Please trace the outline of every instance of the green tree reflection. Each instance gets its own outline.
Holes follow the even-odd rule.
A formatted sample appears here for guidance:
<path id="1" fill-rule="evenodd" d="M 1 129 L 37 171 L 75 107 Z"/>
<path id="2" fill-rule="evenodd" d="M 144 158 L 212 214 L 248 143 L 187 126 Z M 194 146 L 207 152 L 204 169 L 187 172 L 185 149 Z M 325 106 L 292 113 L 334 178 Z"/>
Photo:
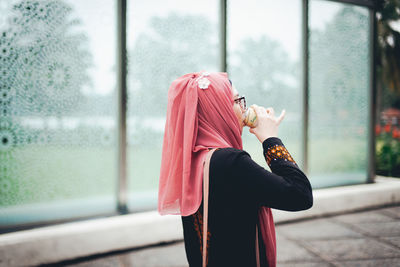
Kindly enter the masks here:
<path id="1" fill-rule="evenodd" d="M 213 40 L 215 27 L 205 17 L 198 15 L 180 15 L 173 13 L 165 17 L 153 17 L 150 21 L 150 31 L 141 33 L 138 37 L 133 48 L 130 52 L 129 64 L 130 90 L 130 94 L 131 100 L 129 104 L 129 114 L 140 115 L 149 112 L 142 107 L 151 108 L 151 116 L 164 116 L 166 111 L 166 96 L 169 86 L 173 80 L 186 73 L 215 68 L 216 62 L 218 62 L 217 53 L 217 46 L 215 40 Z"/>
<path id="2" fill-rule="evenodd" d="M 87 39 L 85 35 L 74 30 L 81 22 L 71 18 L 73 10 L 69 5 L 62 1 L 46 0 L 48 1 L 21 1 L 13 6 L 11 15 L 8 19 L 8 28 L 0 32 L 0 60 L 1 64 L 0 79 L 2 114 L 6 116 L 17 115 L 38 115 L 42 116 L 51 115 L 59 115 L 74 111 L 82 100 L 81 87 L 90 82 L 87 72 L 91 62 L 91 55 L 87 48 Z"/>
<path id="3" fill-rule="evenodd" d="M 345 6 L 337 12 L 331 21 L 327 23 L 323 30 L 313 29 L 310 34 L 310 83 L 313 88 L 313 97 L 317 97 L 318 101 L 313 101 L 312 110 L 310 111 L 311 121 L 317 120 L 324 123 L 327 127 L 332 127 L 325 134 L 346 134 L 348 129 L 339 132 L 336 128 L 339 121 L 341 126 L 358 127 L 363 127 L 367 125 L 367 112 L 369 80 L 369 55 L 368 44 L 369 40 L 368 23 L 368 14 L 362 10 L 349 6 Z M 355 132 L 352 134 L 358 134 L 362 133 Z"/>

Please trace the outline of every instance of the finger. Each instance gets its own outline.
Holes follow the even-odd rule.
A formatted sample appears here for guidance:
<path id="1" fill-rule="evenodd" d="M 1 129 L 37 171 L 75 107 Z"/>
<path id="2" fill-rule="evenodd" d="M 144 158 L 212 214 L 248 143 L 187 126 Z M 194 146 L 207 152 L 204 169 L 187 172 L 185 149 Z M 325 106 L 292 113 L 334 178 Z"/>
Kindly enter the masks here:
<path id="1" fill-rule="evenodd" d="M 249 108 L 253 108 L 255 111 L 257 109 L 257 105 L 256 104 L 252 104 Z"/>
<path id="2" fill-rule="evenodd" d="M 252 105 L 253 108 L 256 113 L 257 116 L 260 116 L 262 112 L 259 106 L 255 105 Z"/>
<path id="3" fill-rule="evenodd" d="M 267 114 L 267 110 L 263 107 L 260 106 L 259 108 L 258 106 L 260 114 Z"/>
<path id="4" fill-rule="evenodd" d="M 283 110 L 282 111 L 277 121 L 278 123 L 279 125 L 283 119 L 284 118 L 286 113 L 285 109 Z"/>

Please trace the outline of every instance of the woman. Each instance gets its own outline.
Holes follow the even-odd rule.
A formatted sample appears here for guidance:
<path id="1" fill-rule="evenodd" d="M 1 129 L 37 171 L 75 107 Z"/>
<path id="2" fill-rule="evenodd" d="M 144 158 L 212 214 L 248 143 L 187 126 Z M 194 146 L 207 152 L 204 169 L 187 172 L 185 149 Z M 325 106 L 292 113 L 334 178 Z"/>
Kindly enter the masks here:
<path id="1" fill-rule="evenodd" d="M 202 231 L 203 227 L 202 210 L 202 202 L 203 162 L 210 148 L 218 148 L 210 159 L 207 246 L 207 266 L 256 266 L 257 259 L 261 266 L 276 266 L 276 246 L 274 224 L 270 208 L 292 211 L 309 209 L 313 204 L 312 188 L 306 176 L 299 168 L 277 135 L 279 125 L 285 114 L 284 110 L 277 119 L 272 108 L 255 107 L 259 123 L 249 131 L 258 138 L 266 160 L 272 172 L 266 170 L 253 161 L 248 153 L 242 149 L 243 114 L 246 108 L 245 101 L 232 85 L 226 73 L 213 73 L 202 72 L 187 74 L 175 80 L 169 88 L 167 114 L 161 164 L 158 207 L 160 214 L 180 214 L 182 218 L 186 255 L 190 266 L 202 266 Z M 255 244 L 259 237 L 258 250 Z"/>

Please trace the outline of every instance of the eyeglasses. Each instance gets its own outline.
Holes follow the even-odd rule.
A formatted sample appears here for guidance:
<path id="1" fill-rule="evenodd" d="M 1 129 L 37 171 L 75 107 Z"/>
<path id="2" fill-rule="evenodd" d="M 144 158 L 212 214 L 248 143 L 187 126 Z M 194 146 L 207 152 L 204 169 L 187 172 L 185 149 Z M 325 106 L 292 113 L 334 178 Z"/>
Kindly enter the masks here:
<path id="1" fill-rule="evenodd" d="M 246 108 L 246 103 L 245 96 L 242 96 L 236 99 L 234 99 L 234 102 L 240 104 L 241 108 L 245 110 Z"/>

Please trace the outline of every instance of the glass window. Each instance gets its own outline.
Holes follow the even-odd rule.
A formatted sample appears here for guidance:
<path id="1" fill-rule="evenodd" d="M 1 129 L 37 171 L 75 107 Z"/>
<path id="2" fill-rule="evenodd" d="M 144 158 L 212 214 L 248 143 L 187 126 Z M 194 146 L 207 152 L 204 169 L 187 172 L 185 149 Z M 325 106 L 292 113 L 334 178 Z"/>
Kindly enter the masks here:
<path id="1" fill-rule="evenodd" d="M 0 44 L 0 220 L 1 225 L 24 223 L 92 215 L 114 211 L 115 207 L 116 146 L 115 63 L 116 40 L 115 9 L 114 1 L 26 1 L 1 1 Z"/>
<path id="2" fill-rule="evenodd" d="M 219 30 L 218 18 L 219 2 L 210 0 L 197 2 L 193 1 L 161 1 L 157 0 L 145 1 L 133 1 L 128 1 L 127 22 L 127 46 L 129 59 L 128 72 L 128 131 L 128 142 L 129 210 L 134 211 L 156 208 L 157 203 L 158 185 L 161 160 L 161 153 L 167 107 L 167 95 L 169 87 L 172 81 L 184 74 L 203 70 L 212 71 L 218 71 L 220 58 L 218 42 Z"/>
<path id="3" fill-rule="evenodd" d="M 365 182 L 367 177 L 367 144 L 368 117 L 369 67 L 370 63 L 369 46 L 369 17 L 368 9 L 334 2 L 313 0 L 309 2 L 310 20 L 310 50 L 309 95 L 310 99 L 309 122 L 309 167 L 312 184 L 316 187 L 331 186 Z"/>
<path id="4" fill-rule="evenodd" d="M 245 95 L 248 106 L 255 104 L 266 107 L 273 107 L 278 117 L 285 108 L 286 115 L 279 127 L 279 136 L 298 164 L 302 165 L 301 150 L 302 111 L 301 56 L 301 1 L 268 1 L 251 0 L 247 1 L 228 1 L 227 33 L 228 37 L 227 46 L 228 53 L 227 58 L 228 71 L 232 81 L 239 93 Z M 249 152 L 254 160 L 260 165 L 267 166 L 262 151 L 262 147 L 258 139 L 245 128 L 243 130 L 243 145 L 245 150 Z"/>
<path id="5" fill-rule="evenodd" d="M 116 0 L 14 0 L 0 2 L 0 226 L 23 224 L 112 213 L 116 211 L 118 143 L 116 78 L 117 50 Z M 203 70 L 219 71 L 221 56 L 219 29 L 220 2 L 209 0 L 199 2 L 174 0 L 168 2 L 157 0 L 141 1 L 130 0 L 127 4 L 128 105 L 127 114 L 129 211 L 156 209 L 162 145 L 167 107 L 167 92 L 172 81 L 184 74 Z M 367 177 L 367 144 L 369 74 L 369 9 L 331 1 L 309 0 L 309 9 L 309 174 L 313 187 L 322 187 L 365 182 Z M 230 78 L 240 94 L 245 94 L 248 106 L 254 103 L 266 107 L 273 107 L 277 115 L 286 109 L 286 116 L 279 128 L 279 135 L 299 166 L 303 166 L 302 149 L 302 53 L 301 49 L 302 17 L 302 2 L 298 0 L 267 1 L 250 0 L 246 1 L 227 1 L 227 65 Z M 260 165 L 266 166 L 260 142 L 244 127 L 243 136 L 244 147 Z"/>

